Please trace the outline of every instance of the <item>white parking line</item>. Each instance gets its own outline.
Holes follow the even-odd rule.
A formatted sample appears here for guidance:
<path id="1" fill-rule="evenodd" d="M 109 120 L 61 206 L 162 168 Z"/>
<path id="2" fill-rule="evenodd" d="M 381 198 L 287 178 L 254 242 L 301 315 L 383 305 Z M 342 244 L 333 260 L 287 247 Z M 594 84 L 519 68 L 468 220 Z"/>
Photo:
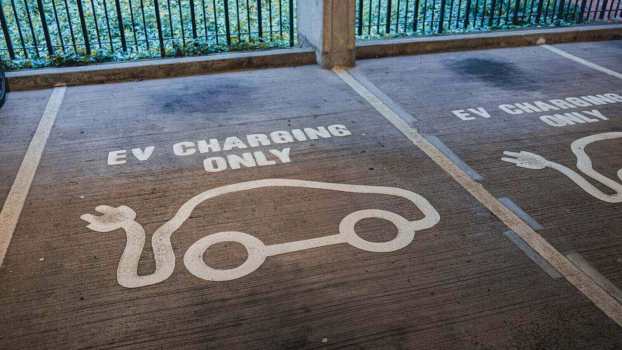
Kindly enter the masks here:
<path id="1" fill-rule="evenodd" d="M 583 65 L 595 70 L 599 71 L 622 80 L 622 74 L 588 61 L 584 59 L 571 54 L 556 47 L 551 46 L 547 45 L 541 45 L 539 46 L 561 56 Z"/>
<path id="2" fill-rule="evenodd" d="M 571 252 L 566 255 L 568 259 L 580 269 L 594 280 L 598 284 L 610 294 L 622 303 L 622 291 L 604 276 L 597 270 L 580 254 L 576 252 Z"/>
<path id="3" fill-rule="evenodd" d="M 355 79 L 347 70 L 335 67 L 334 72 L 347 84 L 370 104 L 415 145 L 427 155 L 466 190 L 497 217 L 532 248 L 607 315 L 620 326 L 622 326 L 622 305 L 606 291 L 578 268 L 519 217 L 500 202 L 487 190 L 479 183 L 475 181 L 419 133 L 416 129 L 412 128 L 381 100 Z"/>
<path id="4" fill-rule="evenodd" d="M 66 87 L 58 87 L 53 90 L 33 138 L 28 148 L 0 214 L 0 268 L 2 265 L 6 254 L 19 219 L 35 175 L 52 128 L 65 95 Z"/>

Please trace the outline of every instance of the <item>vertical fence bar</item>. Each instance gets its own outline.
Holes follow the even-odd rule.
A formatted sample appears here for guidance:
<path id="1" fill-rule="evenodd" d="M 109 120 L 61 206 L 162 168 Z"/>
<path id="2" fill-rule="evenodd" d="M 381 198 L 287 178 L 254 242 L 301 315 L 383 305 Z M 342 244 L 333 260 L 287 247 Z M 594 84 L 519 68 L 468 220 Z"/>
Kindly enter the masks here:
<path id="1" fill-rule="evenodd" d="M 24 0 L 24 9 L 25 7 L 28 22 L 32 38 L 36 57 L 39 59 L 40 55 L 38 47 L 38 41 L 36 37 L 32 20 L 29 7 L 27 2 L 28 1 Z"/>
<path id="2" fill-rule="evenodd" d="M 272 5 L 272 0 L 268 0 L 269 25 L 269 37 L 271 41 L 273 37 L 273 21 L 272 14 L 273 16 Z"/>
<path id="3" fill-rule="evenodd" d="M 250 12 L 250 5 L 249 0 L 246 0 L 246 12 L 247 22 L 248 40 L 250 41 L 252 37 L 252 33 Z"/>
<path id="4" fill-rule="evenodd" d="M 521 22 L 524 23 L 527 12 L 527 6 L 529 1 L 528 0 L 524 0 L 523 5 L 523 6 L 520 18 L 521 18 Z M 533 2 L 533 0 L 530 1 Z M 515 23 L 518 24 L 518 23 L 519 22 Z"/>
<path id="5" fill-rule="evenodd" d="M 603 4 L 601 8 L 601 13 L 599 18 L 600 20 L 604 20 L 606 11 L 607 10 L 608 0 L 603 0 Z"/>
<path id="6" fill-rule="evenodd" d="M 381 15 L 381 11 L 382 1 L 380 0 L 378 0 L 377 12 L 376 25 L 376 34 L 378 34 L 380 33 Z"/>
<path id="7" fill-rule="evenodd" d="M 496 8 L 496 0 L 492 0 L 491 5 L 491 11 L 488 23 L 488 26 L 491 27 L 493 26 L 494 16 Z"/>
<path id="8" fill-rule="evenodd" d="M 114 51 L 114 47 L 112 37 L 111 29 L 110 25 L 110 21 L 108 11 L 106 0 L 103 0 L 104 9 L 105 19 L 110 47 L 111 51 Z"/>
<path id="9" fill-rule="evenodd" d="M 458 29 L 460 25 L 460 15 L 462 7 L 462 0 L 459 0 L 458 3 L 457 9 L 458 9 L 456 16 L 455 24 L 455 28 Z M 452 5 L 451 13 L 453 14 L 453 7 Z M 450 23 L 451 25 L 451 20 Z M 450 17 L 451 19 L 451 16 Z"/>
<path id="10" fill-rule="evenodd" d="M 213 12 L 214 22 L 214 29 L 216 45 L 220 44 L 219 43 L 219 37 L 218 18 L 217 11 L 216 0 L 213 0 L 212 2 L 213 8 L 214 14 Z"/>
<path id="11" fill-rule="evenodd" d="M 236 0 L 236 15 L 237 23 L 236 21 L 237 27 L 237 37 L 238 43 L 241 42 L 241 24 L 240 11 L 239 0 Z"/>
<path id="12" fill-rule="evenodd" d="M 432 4 L 431 6 L 433 10 L 431 11 L 430 26 L 430 32 L 433 33 L 435 29 L 434 28 L 435 12 L 436 4 L 436 0 L 432 0 Z M 426 16 L 426 15 L 424 12 L 424 20 Z"/>
<path id="13" fill-rule="evenodd" d="M 289 31 L 290 47 L 293 47 L 295 43 L 295 28 L 294 7 L 294 0 L 289 0 Z"/>
<path id="14" fill-rule="evenodd" d="M 208 27 L 207 25 L 208 21 L 207 17 L 205 0 L 201 0 L 202 14 L 203 18 L 204 34 L 206 42 L 207 45 L 209 40 L 208 35 Z"/>
<path id="15" fill-rule="evenodd" d="M 419 8 L 420 3 L 418 2 L 421 0 L 415 0 L 414 6 L 413 17 L 413 32 L 416 33 L 417 31 L 418 26 Z"/>
<path id="16" fill-rule="evenodd" d="M 54 55 L 54 48 L 53 48 L 49 32 L 49 30 L 46 17 L 45 15 L 45 11 L 42 0 L 37 0 L 38 10 L 39 14 L 45 41 L 48 53 L 50 56 Z"/>
<path id="17" fill-rule="evenodd" d="M 64 0 L 65 10 L 67 18 L 68 26 L 69 26 L 72 44 L 75 53 L 77 53 L 78 52 L 77 47 L 75 36 L 73 29 L 73 25 L 69 8 L 69 4 L 68 4 L 67 0 Z"/>
<path id="18" fill-rule="evenodd" d="M 140 49 L 138 42 L 136 26 L 135 16 L 134 16 L 132 0 L 128 0 L 131 24 L 133 37 L 135 45 L 137 51 L 141 50 Z"/>
<path id="19" fill-rule="evenodd" d="M 371 33 L 372 23 L 372 14 L 373 0 L 369 0 L 368 17 L 368 35 L 372 34 Z"/>
<path id="20" fill-rule="evenodd" d="M 190 12 L 191 19 L 192 35 L 193 39 L 196 39 L 197 37 L 196 15 L 195 10 L 195 5 L 194 0 L 189 0 Z"/>
<path id="21" fill-rule="evenodd" d="M 538 4 L 536 18 L 536 24 L 540 24 L 541 20 L 542 13 L 543 9 L 543 6 L 544 0 L 538 0 Z"/>
<path id="22" fill-rule="evenodd" d="M 586 6 L 587 4 L 587 0 L 583 0 L 581 4 L 580 10 L 579 17 L 577 21 L 578 23 L 582 23 L 584 19 L 584 15 Z"/>
<path id="23" fill-rule="evenodd" d="M 398 0 L 397 2 L 396 11 L 395 32 L 398 33 L 399 31 L 400 13 L 401 0 Z"/>
<path id="24" fill-rule="evenodd" d="M 173 25 L 172 12 L 170 0 L 166 0 L 166 8 L 168 12 L 169 31 L 170 37 L 169 39 L 174 39 L 174 29 Z"/>
<path id="25" fill-rule="evenodd" d="M 280 34 L 281 40 L 283 37 L 283 22 L 282 9 L 282 5 L 283 1 L 282 0 L 278 0 L 279 4 L 279 24 Z"/>
<path id="26" fill-rule="evenodd" d="M 361 36 L 363 32 L 363 14 L 364 0 L 358 0 L 358 13 L 357 32 L 359 36 Z"/>
<path id="27" fill-rule="evenodd" d="M 544 14 L 544 19 L 545 23 L 548 23 L 548 17 L 550 6 L 550 4 L 551 0 L 547 0 L 545 7 Z"/>
<path id="28" fill-rule="evenodd" d="M 17 15 L 15 0 L 11 0 L 11 5 L 16 25 L 18 30 L 18 34 L 23 52 L 26 59 L 29 57 L 28 51 L 26 47 L 20 23 L 19 18 Z"/>
<path id="29" fill-rule="evenodd" d="M 270 32 L 269 37 L 271 41 L 273 37 L 273 11 L 272 0 L 268 0 L 269 18 L 269 28 Z"/>
<path id="30" fill-rule="evenodd" d="M 80 19 L 82 34 L 83 32 L 83 38 L 85 46 L 86 54 L 89 55 L 91 54 L 91 50 L 86 23 L 83 6 L 82 0 L 76 0 L 77 2 L 78 11 Z M 131 7 L 131 2 L 130 5 Z"/>
<path id="31" fill-rule="evenodd" d="M 258 24 L 258 36 L 261 40 L 263 37 L 263 31 L 262 12 L 262 0 L 257 0 L 257 4 Z"/>
<path id="32" fill-rule="evenodd" d="M 386 25 L 385 29 L 385 33 L 390 33 L 391 29 L 390 30 L 391 22 L 392 2 L 392 0 L 387 0 L 386 18 L 385 25 Z"/>
<path id="33" fill-rule="evenodd" d="M 442 33 L 444 29 L 445 10 L 446 4 L 446 0 L 441 0 L 440 3 L 439 26 L 438 24 L 438 33 Z"/>
<path id="34" fill-rule="evenodd" d="M 564 16 L 564 12 L 565 0 L 560 0 L 558 12 L 557 17 L 560 20 L 562 20 Z"/>
<path id="35" fill-rule="evenodd" d="M 182 8 L 181 4 L 181 0 L 177 0 L 179 17 L 180 19 L 180 26 L 182 37 L 182 43 L 185 47 L 186 41 L 185 30 L 183 16 Z M 228 0 L 224 0 L 226 1 Z"/>
<path id="36" fill-rule="evenodd" d="M 225 0 L 223 1 L 224 5 L 225 25 L 225 29 L 226 39 L 227 45 L 231 45 L 231 34 L 230 23 L 229 10 L 229 6 L 228 4 L 229 0 Z"/>
<path id="37" fill-rule="evenodd" d="M 405 7 L 405 12 L 403 20 L 404 25 L 403 26 L 403 31 L 406 32 L 408 31 L 408 21 L 410 6 L 409 0 L 406 0 Z"/>
<path id="38" fill-rule="evenodd" d="M 56 26 L 58 38 L 60 43 L 61 49 L 63 53 L 66 53 L 66 49 L 62 33 L 62 27 L 61 27 L 57 9 L 57 6 L 55 0 L 52 0 L 52 11 L 54 19 L 54 22 Z"/>
<path id="39" fill-rule="evenodd" d="M 586 17 L 589 21 L 591 15 L 594 13 L 593 9 L 594 7 L 593 0 L 590 0 L 588 7 L 588 12 Z M 597 3 L 596 6 L 597 8 Z"/>
<path id="40" fill-rule="evenodd" d="M 467 30 L 468 26 L 469 26 L 470 14 L 471 4 L 471 0 L 467 0 L 466 5 L 464 22 L 463 26 L 463 30 Z"/>
<path id="41" fill-rule="evenodd" d="M 14 60 L 16 57 L 15 53 L 11 39 L 5 15 L 2 2 L 0 0 L 0 22 L 7 49 L 11 60 Z"/>
<path id="42" fill-rule="evenodd" d="M 161 18 L 159 0 L 154 0 L 154 7 L 155 11 L 156 23 L 158 34 L 159 43 L 160 51 L 160 56 L 163 57 L 165 56 L 165 49 L 163 37 Z"/>
<path id="43" fill-rule="evenodd" d="M 482 12 L 480 20 L 480 26 L 483 27 L 484 27 L 486 15 L 485 14 L 486 9 L 487 5 L 487 0 L 483 0 L 482 9 L 481 13 Z"/>
<path id="44" fill-rule="evenodd" d="M 451 30 L 452 18 L 454 4 L 454 0 L 450 0 L 449 3 L 449 9 L 448 13 L 446 8 L 447 27 L 443 26 L 448 30 Z"/>
<path id="45" fill-rule="evenodd" d="M 596 0 L 596 6 L 592 7 L 589 7 L 593 9 L 592 11 L 594 14 L 593 20 L 594 19 L 595 21 L 598 16 L 598 9 L 600 6 L 600 0 Z"/>
<path id="46" fill-rule="evenodd" d="M 573 20 L 576 22 L 574 23 L 579 23 L 580 18 L 579 20 L 577 16 L 577 15 L 579 11 L 578 1 L 574 3 Z M 570 2 L 569 0 L 569 5 L 572 4 L 571 0 Z"/>
<path id="47" fill-rule="evenodd" d="M 428 0 L 424 0 L 423 7 L 422 25 L 422 31 L 425 35 L 426 27 L 427 9 Z"/>
<path id="48" fill-rule="evenodd" d="M 150 51 L 150 41 L 147 28 L 145 12 L 144 5 L 144 1 L 140 0 L 141 14 L 145 39 L 145 43 L 147 51 Z"/>
<path id="49" fill-rule="evenodd" d="M 127 46 L 124 27 L 121 8 L 120 0 L 115 0 L 115 4 L 118 24 L 120 37 L 122 46 L 122 49 L 125 53 L 127 50 Z"/>
<path id="50" fill-rule="evenodd" d="M 95 0 L 91 0 L 91 7 L 94 21 L 96 33 L 97 38 L 98 46 L 101 50 L 102 47 L 101 39 L 100 37 L 100 33 L 97 16 L 97 12 L 95 6 Z"/>
<path id="51" fill-rule="evenodd" d="M 518 23 L 518 16 L 520 8 L 520 0 L 514 0 L 516 3 L 514 9 L 513 17 L 512 22 L 515 25 L 519 24 Z M 528 0 L 525 0 L 525 4 L 526 2 Z"/>

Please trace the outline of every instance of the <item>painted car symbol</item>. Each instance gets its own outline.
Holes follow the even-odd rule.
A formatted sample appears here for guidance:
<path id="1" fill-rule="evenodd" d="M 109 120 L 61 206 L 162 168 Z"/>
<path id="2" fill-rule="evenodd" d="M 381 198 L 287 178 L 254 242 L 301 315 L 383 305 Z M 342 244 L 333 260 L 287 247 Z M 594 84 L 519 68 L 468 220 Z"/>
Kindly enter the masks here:
<path id="1" fill-rule="evenodd" d="M 104 215 L 98 216 L 90 214 L 81 215 L 81 219 L 89 223 L 87 227 L 96 232 L 109 232 L 122 229 L 126 232 L 127 242 L 117 269 L 117 279 L 120 285 L 129 288 L 136 288 L 156 284 L 168 279 L 173 273 L 175 265 L 175 257 L 171 243 L 171 237 L 190 216 L 193 210 L 202 203 L 210 199 L 228 194 L 261 188 L 282 187 L 330 190 L 344 192 L 390 195 L 403 198 L 412 202 L 425 215 L 422 219 L 410 221 L 399 215 L 389 211 L 376 209 L 359 210 L 351 213 L 342 219 L 339 225 L 339 233 L 311 239 L 270 245 L 266 245 L 254 236 L 241 232 L 221 232 L 208 235 L 194 243 L 184 254 L 184 263 L 189 272 L 202 279 L 210 281 L 227 281 L 243 277 L 258 269 L 264 262 L 267 257 L 331 245 L 346 243 L 354 247 L 371 252 L 392 252 L 408 246 L 414 239 L 416 232 L 433 227 L 440 221 L 440 215 L 423 196 L 407 190 L 391 187 L 342 184 L 286 179 L 265 179 L 232 184 L 208 190 L 190 199 L 177 212 L 175 216 L 156 230 L 152 237 L 152 243 L 156 265 L 155 273 L 148 275 L 138 275 L 138 263 L 147 238 L 143 226 L 135 221 L 136 213 L 127 206 L 116 207 L 98 206 L 95 210 Z M 215 269 L 206 264 L 203 257 L 208 248 L 216 243 L 236 242 L 244 246 L 247 251 L 247 260 L 241 265 L 231 269 Z M 373 242 L 365 240 L 356 233 L 355 226 L 359 221 L 368 218 L 377 218 L 389 221 L 396 227 L 398 232 L 395 238 L 386 242 Z"/>

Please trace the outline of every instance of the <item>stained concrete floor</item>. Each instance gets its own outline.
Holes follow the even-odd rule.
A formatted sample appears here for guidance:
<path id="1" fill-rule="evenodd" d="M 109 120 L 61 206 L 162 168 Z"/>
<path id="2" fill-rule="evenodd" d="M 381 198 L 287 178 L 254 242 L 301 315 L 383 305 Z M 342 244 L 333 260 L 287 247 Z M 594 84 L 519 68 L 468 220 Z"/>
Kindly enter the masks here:
<path id="1" fill-rule="evenodd" d="M 67 88 L 0 272 L 0 349 L 51 348 L 246 349 L 354 348 L 359 349 L 622 349 L 622 328 L 614 321 L 621 299 L 605 313 L 592 295 L 586 295 L 509 230 L 508 224 L 493 214 L 335 73 L 310 66 L 141 82 Z M 622 204 L 615 202 L 615 184 L 606 186 L 578 170 L 571 143 L 592 135 L 611 135 L 586 147 L 594 170 L 613 181 L 622 165 L 622 139 L 615 137 L 622 129 L 622 80 L 560 56 L 542 47 L 361 60 L 351 74 L 500 201 L 514 210 L 563 256 L 583 258 L 580 268 L 590 267 L 592 283 L 615 298 L 622 283 Z M 12 93 L 0 114 L 0 201 L 8 206 L 9 192 L 52 90 Z M 622 72 L 622 41 L 555 46 L 567 52 L 617 72 Z M 505 151 L 535 153 L 584 177 L 593 189 L 552 168 L 527 169 L 502 160 Z M 531 104 L 608 94 L 608 101 L 556 110 L 526 112 Z M 555 113 L 584 113 L 577 119 L 555 117 Z M 359 239 L 345 237 L 352 227 Z"/>

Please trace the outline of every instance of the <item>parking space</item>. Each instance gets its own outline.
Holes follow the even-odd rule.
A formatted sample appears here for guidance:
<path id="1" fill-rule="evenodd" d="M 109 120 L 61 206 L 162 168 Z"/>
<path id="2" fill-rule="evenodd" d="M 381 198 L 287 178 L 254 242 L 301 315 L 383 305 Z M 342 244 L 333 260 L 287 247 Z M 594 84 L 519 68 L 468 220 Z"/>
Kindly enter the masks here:
<path id="1" fill-rule="evenodd" d="M 68 88 L 0 274 L 0 348 L 315 348 L 521 348 L 596 349 L 622 347 L 620 328 L 573 286 L 529 250 L 522 250 L 503 234 L 509 229 L 333 73 L 314 66 L 134 83 Z M 529 194 L 531 174 L 504 163 L 490 165 L 487 156 L 501 158 L 493 148 L 512 150 L 497 143 L 479 153 L 488 166 L 475 166 L 492 184 L 493 174 L 514 174 L 514 187 L 500 181 L 496 191 L 507 192 L 548 228 L 543 232 L 575 244 L 571 231 L 579 220 L 558 218 L 558 211 L 586 204 L 588 197 L 569 203 L 564 196 L 581 196 L 569 186 L 551 185 L 549 195 Z M 490 122 L 479 131 L 466 132 L 465 147 L 442 132 L 438 134 L 463 155 L 465 148 L 481 148 L 470 135 L 480 134 L 483 141 L 495 139 Z M 420 119 L 438 130 L 456 131 L 465 126 L 439 112 Z M 560 200 L 545 217 L 537 215 L 538 200 L 555 196 Z M 567 137 L 549 132 L 549 144 L 565 144 Z M 604 207 L 613 228 L 619 220 L 615 212 Z M 603 227 L 601 216 L 584 224 L 589 227 Z M 416 102 L 425 91 L 413 84 L 404 90 L 418 91 Z M 446 120 L 446 127 L 436 124 L 435 117 Z M 9 118 L 11 109 L 0 112 L 1 118 Z M 16 139 L 28 143 L 27 131 Z M 614 93 L 614 82 L 602 89 Z M 604 121 L 589 127 L 608 128 Z M 364 69 L 373 68 L 373 61 L 362 64 Z M 539 128 L 519 118 L 526 127 Z"/>
<path id="2" fill-rule="evenodd" d="M 471 174 L 505 204 L 514 209 L 563 254 L 583 257 L 588 264 L 619 288 L 622 284 L 622 238 L 619 227 L 622 223 L 620 208 L 622 184 L 619 170 L 622 166 L 622 80 L 560 56 L 544 48 L 534 47 L 361 61 L 357 71 L 414 118 L 413 125 L 435 142 L 439 142 L 468 167 Z M 613 54 L 620 42 L 560 45 L 567 52 L 591 52 L 584 59 L 601 57 L 595 61 L 614 69 L 621 58 Z"/>
<path id="3" fill-rule="evenodd" d="M 50 94 L 50 90 L 41 90 L 37 91 L 13 93 L 2 109 L 0 121 L 0 157 L 2 164 L 0 168 L 0 207 L 4 202 L 6 197 L 14 180 L 31 138 L 35 131 L 44 110 Z"/>
<path id="4" fill-rule="evenodd" d="M 615 40 L 617 41 L 595 42 L 579 43 L 556 45 L 554 46 L 565 51 L 568 53 L 604 67 L 618 72 L 622 72 L 622 40 Z"/>

